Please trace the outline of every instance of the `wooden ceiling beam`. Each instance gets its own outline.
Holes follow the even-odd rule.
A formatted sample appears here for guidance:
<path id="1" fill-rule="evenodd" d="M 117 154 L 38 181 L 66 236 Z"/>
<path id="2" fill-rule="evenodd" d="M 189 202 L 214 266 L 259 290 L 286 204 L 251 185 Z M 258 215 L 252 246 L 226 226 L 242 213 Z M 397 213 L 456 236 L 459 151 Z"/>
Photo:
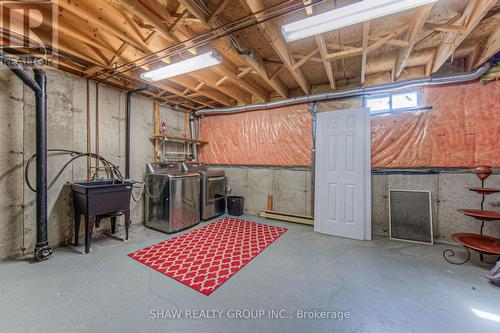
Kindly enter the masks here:
<path id="1" fill-rule="evenodd" d="M 262 79 L 264 81 L 284 98 L 287 98 L 289 93 L 288 88 L 278 77 L 271 77 L 266 67 L 262 58 L 258 54 L 254 53 L 249 56 L 242 55 L 235 47 L 228 37 L 225 37 L 224 40 L 231 51 L 247 62 Z M 220 26 L 213 20 L 209 22 L 208 19 L 209 15 L 202 10 L 196 2 L 195 0 L 178 0 L 184 6 L 198 19 L 211 29 L 216 29 Z M 244 41 L 238 40 L 238 43 L 243 50 L 249 50 Z"/>
<path id="2" fill-rule="evenodd" d="M 222 64 L 214 67 L 214 70 L 220 74 L 220 75 L 225 76 L 234 84 L 248 92 L 265 101 L 269 101 L 269 94 L 266 90 L 259 86 L 253 84 L 242 77 L 238 77 L 239 74 L 231 67 L 235 67 L 224 59 Z M 253 68 L 250 69 L 253 70 Z"/>
<path id="3" fill-rule="evenodd" d="M 435 58 L 436 54 L 435 50 L 430 58 L 429 56 L 429 59 L 425 66 L 425 75 L 428 77 L 432 75 L 432 71 Z"/>
<path id="4" fill-rule="evenodd" d="M 189 11 L 186 9 L 177 17 L 173 23 L 169 26 L 168 31 L 171 32 L 171 33 L 176 31 L 177 26 L 181 21 L 184 18 L 189 14 Z"/>
<path id="5" fill-rule="evenodd" d="M 356 46 L 345 45 L 341 45 L 336 43 L 327 43 L 327 47 L 330 49 L 337 50 L 337 51 L 346 50 L 357 48 Z M 406 41 L 399 39 L 395 38 L 390 40 L 389 40 L 385 43 L 392 46 L 401 47 L 408 47 L 409 43 Z M 368 39 L 369 41 L 373 41 L 374 42 L 382 40 L 385 36 L 378 36 L 373 34 L 369 34 Z"/>
<path id="6" fill-rule="evenodd" d="M 465 57 L 464 59 L 464 63 L 465 71 L 470 71 L 473 69 L 478 53 L 478 51 L 479 45 L 477 45 L 471 49 Z"/>
<path id="7" fill-rule="evenodd" d="M 369 53 L 388 43 L 402 33 L 408 29 L 408 25 L 403 25 L 403 26 L 388 34 L 372 44 L 371 43 L 368 47 L 368 51 L 367 52 Z"/>
<path id="8" fill-rule="evenodd" d="M 195 91 L 197 91 L 197 92 L 201 90 L 205 85 L 203 82 L 201 82 L 195 87 Z"/>
<path id="9" fill-rule="evenodd" d="M 83 70 L 82 74 L 95 72 L 102 68 L 112 70 L 112 68 L 108 63 L 104 63 L 93 51 L 91 48 L 81 44 L 75 39 L 62 35 L 59 36 L 58 50 L 78 59 L 81 59 L 86 62 L 92 64 L 89 68 Z M 114 83 L 122 77 L 130 81 L 135 83 L 139 81 L 143 81 L 140 76 L 140 72 L 136 70 L 132 70 L 128 72 L 119 74 L 115 77 L 109 78 L 106 82 Z M 182 97 L 182 91 L 170 85 L 160 82 L 154 82 L 149 84 L 174 94 Z M 52 39 L 51 41 L 52 36 L 47 32 L 39 31 L 41 32 L 37 32 L 37 36 L 45 45 L 51 45 Z M 191 101 L 204 106 L 212 108 L 215 107 L 213 105 L 194 99 L 187 98 Z M 55 59 L 59 62 L 59 59 Z"/>
<path id="10" fill-rule="evenodd" d="M 294 70 L 296 70 L 299 68 L 304 64 L 311 58 L 319 52 L 319 50 L 317 49 L 315 49 L 313 50 L 304 56 L 297 62 L 292 66 L 293 71 Z"/>
<path id="11" fill-rule="evenodd" d="M 253 68 L 249 67 L 245 69 L 238 74 L 237 73 L 237 78 L 242 78 L 253 71 Z"/>
<path id="12" fill-rule="evenodd" d="M 410 46 L 408 41 L 397 39 L 393 39 L 388 41 L 387 40 L 387 44 L 393 46 L 399 47 L 406 48 Z M 368 40 L 373 41 L 379 41 L 384 37 L 376 36 L 371 34 L 368 36 Z"/>
<path id="13" fill-rule="evenodd" d="M 250 95 L 236 87 L 232 86 L 224 85 L 217 86 L 217 83 L 220 79 L 219 75 L 212 71 L 204 69 L 206 70 L 199 70 L 191 73 L 190 76 L 191 76 L 199 81 L 203 82 L 210 87 L 214 88 L 231 97 L 235 99 L 241 103 L 250 103 L 251 99 Z"/>
<path id="14" fill-rule="evenodd" d="M 197 92 L 193 93 L 186 96 L 191 98 L 203 96 L 201 93 Z"/>
<path id="15" fill-rule="evenodd" d="M 187 39 L 184 34 L 176 29 L 171 30 L 156 12 L 160 10 L 158 2 L 130 0 L 105 0 L 120 4 L 130 12 L 133 15 L 137 16 L 141 20 L 150 25 L 171 42 L 177 43 Z M 193 54 L 197 54 L 196 49 L 192 48 L 187 51 Z M 187 47 L 194 44 L 191 42 L 186 42 Z"/>
<path id="16" fill-rule="evenodd" d="M 367 55 L 380 47 L 384 45 L 389 41 L 395 38 L 409 27 L 406 25 L 392 32 L 373 43 L 368 46 L 366 51 Z M 362 55 L 363 51 L 363 47 L 354 47 L 341 51 L 329 54 L 325 57 L 331 61 L 339 59 L 345 58 Z"/>
<path id="17" fill-rule="evenodd" d="M 170 32 L 166 24 L 156 15 L 143 5 L 140 1 L 134 0 L 104 0 L 112 5 L 116 4 L 124 9 L 126 9 L 131 13 L 137 17 L 144 22 L 152 25 L 156 29 L 164 36 L 168 38 L 173 42 L 177 42 L 180 40 Z"/>
<path id="18" fill-rule="evenodd" d="M 436 58 L 433 67 L 433 72 L 437 72 L 446 61 L 454 52 L 477 25 L 484 17 L 491 8 L 496 4 L 497 0 L 478 0 L 474 1 L 469 1 L 461 17 L 455 23 L 458 25 L 462 25 L 465 27 L 465 31 L 456 31 L 448 32 L 442 43 L 438 48 L 436 54 Z"/>
<path id="19" fill-rule="evenodd" d="M 121 46 L 118 49 L 110 60 L 110 63 L 113 64 L 113 62 L 123 54 L 123 52 L 125 52 L 129 45 L 125 42 L 123 42 Z"/>
<path id="20" fill-rule="evenodd" d="M 229 2 L 229 0 L 222 0 L 218 5 L 216 9 L 210 14 L 209 14 L 207 18 L 207 22 L 210 23 L 215 20 L 218 15 L 219 15 Z"/>
<path id="21" fill-rule="evenodd" d="M 100 53 L 96 52 L 91 46 L 79 44 L 75 39 L 68 37 L 64 35 L 58 35 L 58 45 L 57 50 L 67 54 L 73 55 L 90 63 L 103 67 L 108 67 L 108 59 L 107 59 Z M 37 31 L 37 39 L 45 45 L 51 45 L 52 41 L 52 36 L 49 31 L 42 30 L 44 31 Z M 10 29 L 20 35 L 23 35 L 25 29 L 21 28 L 17 31 L 17 27 L 22 27 L 22 22 L 19 22 L 19 26 L 16 22 L 11 21 Z"/>
<path id="22" fill-rule="evenodd" d="M 144 3 L 139 3 L 135 5 L 133 13 L 137 13 L 138 12 L 142 13 L 142 19 L 151 24 L 158 29 L 162 28 L 159 32 L 167 36 L 165 31 L 164 26 L 165 26 L 159 18 L 151 12 L 152 8 L 148 6 L 148 8 L 144 7 Z M 234 80 L 238 87 L 244 88 L 244 89 L 253 93 L 255 91 L 254 87 L 249 84 L 245 81 L 237 79 Z M 226 87 L 222 92 L 229 96 L 237 99 L 241 98 L 246 95 L 243 93 L 234 92 L 230 87 Z M 182 34 L 182 36 L 186 38 L 190 35 L 176 30 L 172 36 L 169 32 L 167 37 L 169 37 L 177 41 L 180 39 L 178 34 Z M 230 73 L 229 69 L 223 68 L 224 74 L 231 78 L 237 74 L 233 73 Z M 189 75 L 193 77 L 199 77 L 199 74 L 190 73 Z M 201 81 L 205 83 L 211 82 L 209 78 L 205 78 L 205 81 Z M 209 71 L 217 71 L 216 67 L 206 70 Z M 215 86 L 211 85 L 215 89 L 219 89 L 215 82 Z M 119 0 L 124 2 L 128 2 L 132 0 Z M 188 10 L 186 8 L 183 13 L 187 14 Z M 155 18 L 150 18 L 152 14 Z M 256 96 L 260 97 L 263 95 L 258 95 Z M 146 14 L 149 12 L 151 15 Z"/>
<path id="23" fill-rule="evenodd" d="M 326 43 L 327 48 L 332 49 L 338 51 L 342 51 L 354 49 L 358 48 L 358 47 L 346 45 L 342 45 L 335 43 Z M 384 37 L 377 37 L 377 40 L 379 40 L 383 38 Z"/>
<path id="24" fill-rule="evenodd" d="M 159 0 L 141 0 L 140 5 L 144 7 L 149 11 L 156 16 L 159 16 L 160 20 L 165 23 L 177 18 L 172 16 L 167 6 L 159 2 Z M 179 28 L 179 21 L 174 31 L 171 31 L 171 35 L 175 36 L 178 41 L 185 41 L 189 39 L 190 35 L 187 31 Z M 193 48 L 194 42 L 190 41 L 185 43 L 186 46 L 191 46 L 191 48 L 187 50 L 192 54 L 197 54 L 196 48 Z M 178 14 L 181 15 L 183 14 L 186 8 L 183 6 L 179 6 L 178 10 L 179 10 Z"/>
<path id="25" fill-rule="evenodd" d="M 50 62 L 58 66 L 62 66 L 76 71 L 81 73 L 81 72 L 85 71 L 86 67 L 69 62 L 65 59 L 61 57 L 54 57 L 50 59 Z M 19 52 L 24 54 L 38 57 L 42 58 L 46 56 L 46 54 L 42 52 L 36 50 L 23 48 L 16 48 L 16 52 Z M 9 41 L 3 37 L 0 37 L 0 46 L 7 48 L 11 46 Z"/>
<path id="26" fill-rule="evenodd" d="M 228 78 L 229 77 L 225 76 L 223 77 L 218 81 L 216 82 L 216 86 L 218 87 L 224 83 Z"/>
<path id="27" fill-rule="evenodd" d="M 410 57 L 410 55 L 413 50 L 414 45 L 416 44 L 418 35 L 424 26 L 431 11 L 433 7 L 433 4 L 429 4 L 421 7 L 413 17 L 412 20 L 413 21 L 410 27 L 406 32 L 406 39 L 408 42 L 408 47 L 400 51 L 397 57 L 396 62 L 396 68 L 395 75 L 394 79 L 397 80 L 406 66 Z"/>
<path id="28" fill-rule="evenodd" d="M 68 0 L 52 0 L 53 2 L 58 4 L 63 11 L 63 15 L 65 10 L 77 16 L 100 29 L 102 32 L 107 33 L 128 44 L 143 54 L 152 53 L 147 43 L 139 36 L 136 33 L 129 24 L 127 25 L 119 23 L 117 25 L 117 18 L 122 17 L 124 14 L 114 7 L 103 1 L 99 2 L 99 6 L 89 2 L 89 0 L 78 0 L 74 1 Z M 96 8 L 99 12 L 95 12 Z"/>
<path id="29" fill-rule="evenodd" d="M 179 22 L 178 24 L 193 23 L 198 24 L 203 23 L 201 20 L 195 17 L 189 17 L 189 15 L 185 15 L 187 16 L 182 17 Z M 176 14 L 172 14 L 167 18 L 163 18 L 163 21 L 167 24 L 172 24 L 178 19 L 181 17 L 182 13 L 178 15 Z"/>
<path id="30" fill-rule="evenodd" d="M 110 24 L 116 21 L 122 14 L 116 9 L 105 2 L 100 0 L 97 6 L 95 2 L 84 0 L 52 0 L 53 3 L 59 5 L 59 7 L 72 13 L 97 26 L 105 32 L 114 36 L 131 45 L 138 50 L 143 50 L 148 46 L 129 29 L 122 27 L 118 27 L 114 24 Z"/>
<path id="31" fill-rule="evenodd" d="M 109 65 L 112 65 L 114 61 L 118 59 L 124 62 L 128 62 L 129 60 L 122 57 L 123 52 L 125 51 L 129 44 L 126 42 L 122 42 L 122 45 L 115 51 L 110 43 L 105 43 L 91 34 L 89 36 L 88 32 L 83 29 L 74 28 L 77 26 L 80 27 L 81 25 L 73 21 L 71 25 L 67 22 L 64 22 L 70 20 L 66 12 L 65 15 L 60 14 L 57 26 L 59 34 L 59 38 L 67 37 L 72 43 L 76 40 L 84 44 L 81 48 L 87 50 Z M 45 17 L 51 17 L 50 13 L 45 12 L 45 8 L 39 8 L 39 9 Z M 43 22 L 49 29 L 53 28 L 53 23 L 45 20 Z M 94 74 L 98 71 L 85 71 L 86 74 Z M 108 59 L 106 53 L 110 54 L 112 58 Z M 147 70 L 149 66 L 142 66 Z M 47 40 L 48 45 L 50 45 L 51 41 Z M 74 16 L 74 18 L 81 19 L 77 16 Z M 24 13 L 28 13 L 26 10 Z"/>
<path id="32" fill-rule="evenodd" d="M 457 32 L 462 32 L 466 31 L 466 27 L 461 25 L 457 25 L 448 23 L 436 24 L 438 23 L 425 23 L 425 28 L 436 31 L 445 32 L 454 32 L 459 31 Z"/>
<path id="33" fill-rule="evenodd" d="M 331 89 L 334 90 L 336 89 L 335 78 L 331 62 L 327 60 L 328 50 L 325 40 L 323 35 L 317 35 L 314 37 L 318 49 L 320 54 L 321 59 L 320 59 L 323 64 Z M 313 7 L 309 5 L 306 9 L 306 14 L 309 16 L 313 15 Z M 307 0 L 303 2 L 306 4 L 310 4 L 312 0 Z"/>
<path id="34" fill-rule="evenodd" d="M 361 73 L 360 81 L 362 86 L 364 86 L 365 80 L 366 68 L 368 47 L 369 27 L 370 26 L 369 21 L 365 21 L 363 24 L 362 41 L 362 47 L 363 51 L 362 52 Z"/>
<path id="35" fill-rule="evenodd" d="M 327 60 L 328 50 L 325 40 L 323 36 L 324 35 L 320 35 L 315 37 L 315 40 L 319 50 L 321 58 L 321 62 L 322 62 L 325 69 L 330 86 L 331 89 L 334 90 L 336 89 L 335 76 L 335 74 L 333 70 L 333 66 L 331 62 Z"/>
<path id="36" fill-rule="evenodd" d="M 78 40 L 81 42 L 107 52 L 111 52 L 113 55 L 117 53 L 110 51 L 110 47 L 101 43 L 99 39 L 91 38 L 82 32 L 75 28 L 76 27 L 65 24 L 62 20 L 58 20 L 58 28 L 59 34 L 61 33 Z"/>
<path id="37" fill-rule="evenodd" d="M 478 52 L 479 55 L 477 59 L 474 63 L 473 68 L 477 67 L 481 65 L 496 54 L 500 49 L 500 14 L 497 14 L 499 23 L 495 29 L 490 35 L 487 39 L 485 43 L 481 46 Z"/>
<path id="38" fill-rule="evenodd" d="M 184 96 L 182 91 L 167 84 L 160 82 L 155 82 L 153 85 L 178 96 L 204 106 L 209 108 L 213 108 L 214 106 L 210 104 L 188 96 Z"/>
<path id="39" fill-rule="evenodd" d="M 112 55 L 116 53 L 110 50 L 110 46 L 100 40 L 96 38 L 90 33 L 88 31 L 83 31 L 77 28 L 80 25 L 76 24 L 69 24 L 63 19 L 65 18 L 63 14 L 60 14 L 57 22 L 57 26 L 58 34 L 62 34 L 75 39 L 81 42 Z M 47 10 L 47 8 L 40 6 L 35 10 L 39 11 L 44 19 L 42 23 L 49 29 L 54 28 L 54 24 L 52 21 L 52 13 Z M 22 12 L 26 18 L 30 18 L 28 16 L 29 11 L 26 10 Z M 7 8 L 11 8 L 8 2 L 1 5 Z M 27 5 L 27 9 L 32 9 L 32 5 Z M 15 6 L 18 7 L 19 3 Z"/>
<path id="40" fill-rule="evenodd" d="M 223 59 L 223 63 L 214 67 L 217 72 L 224 77 L 226 77 L 242 89 L 246 91 L 264 101 L 269 101 L 270 97 L 268 92 L 264 89 L 258 85 L 256 85 L 244 79 L 244 76 L 254 69 L 250 66 L 247 72 L 237 73 L 237 68 L 231 63 L 225 59 Z M 242 75 L 242 73 L 246 73 Z"/>
<path id="41" fill-rule="evenodd" d="M 267 21 L 259 24 L 258 29 L 268 42 L 285 65 L 292 76 L 299 85 L 305 94 L 310 94 L 311 90 L 311 85 L 300 68 L 294 70 L 293 68 L 295 61 L 279 29 L 274 21 Z M 263 16 L 263 12 L 267 8 L 263 0 L 245 0 L 248 7 L 255 17 L 259 18 Z"/>
<path id="42" fill-rule="evenodd" d="M 176 95 L 181 98 L 186 99 L 190 101 L 209 108 L 215 107 L 211 104 L 194 98 L 187 97 L 189 96 L 184 96 L 184 91 L 166 83 L 167 82 L 161 81 L 155 82 L 148 82 L 149 85 L 154 86 L 172 94 Z M 140 76 L 142 70 L 138 69 L 135 69 L 128 72 L 122 73 L 118 75 L 128 77 L 136 81 L 143 81 Z"/>
<path id="43" fill-rule="evenodd" d="M 119 10 L 105 2 L 100 2 L 98 9 L 102 12 L 106 9 L 106 17 L 107 21 L 102 21 L 103 17 L 99 17 L 95 12 L 92 12 L 93 8 L 95 11 L 95 4 L 93 7 L 89 5 L 88 0 L 71 1 L 69 0 L 62 0 L 58 3 L 63 4 L 62 8 L 67 10 L 94 24 L 105 31 L 110 33 L 117 38 L 127 42 L 130 45 L 136 48 L 139 47 L 139 51 L 149 54 L 153 53 L 154 49 L 147 43 L 142 40 L 140 42 L 141 46 L 140 47 L 132 41 L 132 45 L 129 41 L 131 37 L 132 33 L 125 29 L 120 30 L 116 28 L 116 24 L 110 24 L 109 19 L 109 15 L 114 15 L 115 19 L 123 15 Z M 147 18 L 145 9 L 141 7 L 142 9 L 134 8 L 141 13 L 143 18 Z M 224 105 L 232 105 L 232 103 L 226 100 L 225 101 Z M 169 63 L 169 59 L 162 59 L 162 62 Z M 159 32 L 163 34 L 163 29 Z M 125 36 L 121 35 L 122 32 Z M 209 98 L 211 96 L 205 96 Z"/>
<path id="44" fill-rule="evenodd" d="M 237 103 L 231 98 L 219 91 L 219 90 L 207 88 L 204 83 L 204 86 L 200 87 L 200 82 L 194 78 L 190 76 L 186 75 L 177 76 L 167 79 L 174 83 L 188 88 L 196 92 L 202 93 L 207 97 L 223 105 L 228 106 L 233 106 Z"/>
<path id="45" fill-rule="evenodd" d="M 274 78 L 275 77 L 285 69 L 285 66 L 284 65 L 280 65 L 280 66 L 271 76 L 271 78 Z"/>

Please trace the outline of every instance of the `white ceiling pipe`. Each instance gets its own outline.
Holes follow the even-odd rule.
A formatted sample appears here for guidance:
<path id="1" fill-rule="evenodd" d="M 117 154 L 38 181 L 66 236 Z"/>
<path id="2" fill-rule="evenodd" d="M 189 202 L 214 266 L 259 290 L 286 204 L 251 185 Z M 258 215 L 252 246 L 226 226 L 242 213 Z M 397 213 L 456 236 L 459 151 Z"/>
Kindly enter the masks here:
<path id="1" fill-rule="evenodd" d="M 227 114 L 270 109 L 292 105 L 350 97 L 391 92 L 403 89 L 413 88 L 428 85 L 439 85 L 465 82 L 475 80 L 487 72 L 492 65 L 488 62 L 474 71 L 458 74 L 439 76 L 435 76 L 427 78 L 410 80 L 373 86 L 365 88 L 358 88 L 342 91 L 330 92 L 312 95 L 303 96 L 264 103 L 253 104 L 231 107 L 199 110 L 194 113 L 198 116 L 207 115 Z"/>

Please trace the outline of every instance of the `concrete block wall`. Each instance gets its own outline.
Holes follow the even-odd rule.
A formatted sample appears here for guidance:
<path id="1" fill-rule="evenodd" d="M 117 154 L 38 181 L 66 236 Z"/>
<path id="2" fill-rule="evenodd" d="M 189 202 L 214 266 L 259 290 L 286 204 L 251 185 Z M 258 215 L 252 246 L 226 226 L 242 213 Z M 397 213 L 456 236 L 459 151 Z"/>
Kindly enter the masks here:
<path id="1" fill-rule="evenodd" d="M 456 211 L 461 208 L 480 209 L 481 196 L 468 190 L 467 187 L 481 186 L 475 174 L 462 172 L 463 173 L 417 174 L 406 174 L 372 175 L 372 234 L 382 236 L 389 236 L 389 210 L 388 197 L 389 189 L 422 190 L 431 192 L 434 237 L 436 242 L 451 242 L 451 234 L 457 232 L 479 232 L 481 222 L 466 216 Z M 245 214 L 256 215 L 261 211 L 266 209 L 268 195 L 273 195 L 274 201 L 274 210 L 280 212 L 304 215 L 312 215 L 312 182 L 310 170 L 301 170 L 273 168 L 226 166 L 212 166 L 212 169 L 222 169 L 226 172 L 227 182 L 232 189 L 232 195 L 240 195 L 245 197 Z M 494 194 L 486 198 L 484 209 L 500 211 L 500 195 Z M 500 238 L 500 222 L 486 222 L 484 230 L 485 234 Z M 500 187 L 500 175 L 492 175 L 486 181 L 486 187 Z"/>
<path id="2" fill-rule="evenodd" d="M 7 69 L 3 68 L 0 73 L 0 155 L 0 259 L 9 258 L 32 253 L 35 241 L 35 194 L 28 189 L 24 181 L 24 165 L 35 150 L 35 104 L 34 93 Z M 48 70 L 48 147 L 87 151 L 87 110 L 86 81 L 52 70 Z M 125 110 L 126 92 L 101 84 L 99 88 L 99 130 L 100 154 L 124 170 L 125 134 Z M 83 158 L 69 166 L 55 185 L 49 192 L 49 242 L 52 247 L 69 243 L 73 235 L 73 210 L 71 189 L 67 182 L 87 178 L 87 160 Z M 153 146 L 148 137 L 153 133 L 153 100 L 135 95 L 132 100 L 133 113 L 132 118 L 131 175 L 133 179 L 142 179 L 146 163 L 153 160 Z M 50 182 L 66 160 L 67 156 L 50 156 L 48 160 L 48 177 Z M 92 149 L 95 152 L 95 83 L 90 85 L 90 102 Z M 143 204 L 142 199 L 140 203 L 132 202 L 132 223 L 142 223 L 144 219 Z M 34 167 L 32 169 L 30 181 L 35 182 Z M 109 228 L 109 222 L 103 222 L 102 228 Z"/>
<path id="3" fill-rule="evenodd" d="M 372 229 L 374 234 L 388 236 L 389 220 L 388 189 L 404 189 L 423 190 L 431 192 L 433 219 L 433 229 L 435 240 L 442 242 L 451 242 L 451 234 L 458 232 L 466 232 L 479 233 L 481 222 L 473 218 L 468 217 L 457 211 L 459 208 L 480 209 L 481 196 L 467 189 L 469 187 L 480 187 L 482 182 L 472 173 L 443 173 L 438 174 L 424 175 L 372 175 Z M 484 209 L 500 211 L 500 195 L 493 194 L 486 197 Z M 484 234 L 500 238 L 500 225 L 499 221 L 485 222 Z M 500 187 L 500 175 L 496 174 L 490 176 L 485 183 L 485 187 Z"/>
<path id="4" fill-rule="evenodd" d="M 215 166 L 211 169 L 221 169 L 225 171 L 228 185 L 232 188 L 231 195 L 236 195 L 245 197 L 245 214 L 256 215 L 267 207 L 267 199 L 268 195 L 273 195 L 274 211 L 310 216 L 312 212 L 311 207 L 312 198 L 311 187 L 311 170 L 301 169 L 265 168 L 251 167 L 237 167 L 229 166 L 223 167 Z"/>
<path id="5" fill-rule="evenodd" d="M 185 112 L 173 110 L 164 106 L 160 107 L 160 127 L 163 121 L 166 123 L 166 131 L 168 134 L 180 137 L 189 136 L 190 134 L 186 128 L 186 114 Z M 182 153 L 187 152 L 187 145 L 181 142 L 175 141 L 170 140 L 163 143 L 162 146 L 164 154 L 163 159 L 165 161 L 184 161 L 186 156 L 178 153 Z"/>

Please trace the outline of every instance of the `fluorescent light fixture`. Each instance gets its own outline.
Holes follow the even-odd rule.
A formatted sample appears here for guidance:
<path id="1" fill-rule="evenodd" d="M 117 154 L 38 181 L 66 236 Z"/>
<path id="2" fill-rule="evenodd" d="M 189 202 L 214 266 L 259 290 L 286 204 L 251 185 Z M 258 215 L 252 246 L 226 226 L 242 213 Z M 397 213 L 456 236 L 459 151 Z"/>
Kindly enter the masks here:
<path id="1" fill-rule="evenodd" d="M 304 38 L 320 34 L 377 18 L 389 15 L 406 10 L 436 2 L 438 0 L 364 0 L 359 2 L 313 16 L 291 23 L 282 26 L 281 30 L 287 42 L 295 41 Z"/>
<path id="2" fill-rule="evenodd" d="M 150 71 L 141 74 L 141 78 L 151 81 L 157 81 L 171 77 L 183 74 L 215 65 L 220 64 L 222 59 L 220 54 L 214 51 L 195 56 L 191 58 L 172 64 Z"/>

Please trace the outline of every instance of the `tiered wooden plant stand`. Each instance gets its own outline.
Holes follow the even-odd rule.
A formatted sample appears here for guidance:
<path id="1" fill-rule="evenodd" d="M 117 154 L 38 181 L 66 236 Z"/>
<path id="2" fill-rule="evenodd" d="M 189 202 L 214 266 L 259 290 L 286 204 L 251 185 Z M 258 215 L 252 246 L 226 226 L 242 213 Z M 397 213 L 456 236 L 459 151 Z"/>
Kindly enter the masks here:
<path id="1" fill-rule="evenodd" d="M 491 167 L 481 166 L 476 169 L 476 174 L 481 181 L 482 186 L 468 188 L 472 191 L 482 195 L 481 205 L 481 209 L 460 209 L 457 211 L 481 221 L 480 233 L 456 233 L 452 234 L 452 239 L 463 246 L 466 251 L 466 258 L 459 261 L 450 260 L 456 253 L 451 249 L 447 249 L 442 253 L 445 260 L 453 264 L 461 265 L 470 260 L 470 249 L 479 252 L 481 261 L 483 261 L 484 254 L 491 255 L 500 255 L 500 239 L 483 235 L 483 230 L 485 221 L 495 221 L 500 220 L 500 213 L 493 211 L 484 210 L 485 196 L 496 193 L 500 193 L 500 189 L 492 188 L 484 188 L 484 180 L 489 177 L 491 173 Z"/>

